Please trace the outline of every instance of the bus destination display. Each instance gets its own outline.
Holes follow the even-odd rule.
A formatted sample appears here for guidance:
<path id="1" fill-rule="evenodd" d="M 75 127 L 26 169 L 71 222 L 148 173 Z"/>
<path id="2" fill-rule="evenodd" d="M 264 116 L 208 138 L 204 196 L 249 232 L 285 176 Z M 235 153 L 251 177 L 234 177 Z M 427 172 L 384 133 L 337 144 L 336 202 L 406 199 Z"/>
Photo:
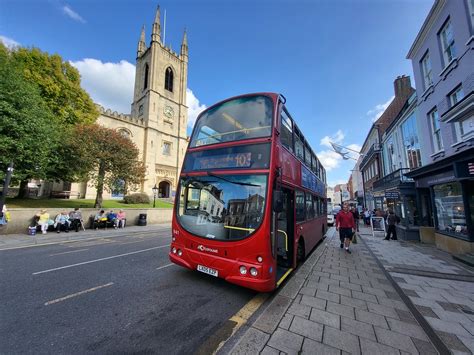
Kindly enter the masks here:
<path id="1" fill-rule="evenodd" d="M 222 155 L 209 156 L 199 157 L 195 159 L 193 169 L 200 170 L 212 169 L 221 168 L 247 168 L 251 167 L 251 152 L 245 153 L 234 153 Z"/>

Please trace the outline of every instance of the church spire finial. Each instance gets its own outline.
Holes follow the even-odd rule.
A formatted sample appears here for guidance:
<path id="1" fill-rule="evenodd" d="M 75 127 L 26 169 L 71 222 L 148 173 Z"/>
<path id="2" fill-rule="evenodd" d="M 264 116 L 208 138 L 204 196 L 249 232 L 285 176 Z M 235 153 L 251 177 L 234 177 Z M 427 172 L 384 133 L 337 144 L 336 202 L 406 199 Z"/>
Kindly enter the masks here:
<path id="1" fill-rule="evenodd" d="M 181 56 L 188 56 L 188 48 L 187 37 L 187 33 L 186 28 L 184 29 L 183 40 L 181 46 Z"/>
<path id="2" fill-rule="evenodd" d="M 161 43 L 161 29 L 160 16 L 161 18 L 160 12 L 160 8 L 158 4 L 154 22 L 152 28 L 152 42 L 157 42 Z"/>
<path id="3" fill-rule="evenodd" d="M 137 57 L 139 57 L 144 53 L 146 49 L 145 38 L 145 27 L 143 24 L 142 28 L 139 43 L 138 41 Z"/>

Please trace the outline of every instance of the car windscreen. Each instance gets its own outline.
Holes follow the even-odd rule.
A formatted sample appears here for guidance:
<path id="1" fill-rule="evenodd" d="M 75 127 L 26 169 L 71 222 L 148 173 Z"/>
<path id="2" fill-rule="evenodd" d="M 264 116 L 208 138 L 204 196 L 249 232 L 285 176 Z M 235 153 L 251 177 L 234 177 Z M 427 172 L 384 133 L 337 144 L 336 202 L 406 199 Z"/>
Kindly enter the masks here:
<path id="1" fill-rule="evenodd" d="M 253 96 L 243 97 L 227 101 L 210 109 L 201 115 L 197 122 L 191 138 L 190 147 L 194 147 L 232 141 L 254 138 L 270 136 L 272 123 L 273 109 L 272 100 L 268 97 L 259 95 Z"/>
<path id="2" fill-rule="evenodd" d="M 202 237 L 219 240 L 235 240 L 245 238 L 254 232 L 262 224 L 266 199 L 267 175 L 218 175 L 209 173 L 208 176 L 181 177 L 178 204 L 176 208 L 178 220 L 182 227 L 192 234 Z"/>

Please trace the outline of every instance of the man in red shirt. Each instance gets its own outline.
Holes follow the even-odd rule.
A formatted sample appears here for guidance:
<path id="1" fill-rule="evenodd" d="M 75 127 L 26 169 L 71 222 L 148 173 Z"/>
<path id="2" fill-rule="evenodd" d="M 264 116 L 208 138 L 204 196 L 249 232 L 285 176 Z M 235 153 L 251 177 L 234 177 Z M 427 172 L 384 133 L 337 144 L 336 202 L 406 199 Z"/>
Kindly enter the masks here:
<path id="1" fill-rule="evenodd" d="M 336 231 L 339 231 L 340 241 L 341 241 L 340 248 L 345 247 L 346 252 L 350 254 L 351 252 L 349 249 L 350 243 L 355 230 L 355 223 L 353 215 L 349 209 L 349 204 L 345 203 L 342 210 L 337 214 L 336 219 Z"/>

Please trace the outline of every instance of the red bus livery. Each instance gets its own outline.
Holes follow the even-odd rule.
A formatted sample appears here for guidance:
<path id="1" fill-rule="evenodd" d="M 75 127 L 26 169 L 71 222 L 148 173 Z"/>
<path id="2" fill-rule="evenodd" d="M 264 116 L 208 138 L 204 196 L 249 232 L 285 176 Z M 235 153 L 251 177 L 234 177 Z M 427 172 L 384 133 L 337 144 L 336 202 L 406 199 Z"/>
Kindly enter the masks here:
<path id="1" fill-rule="evenodd" d="M 171 249 L 169 256 L 172 262 L 187 268 L 225 279 L 229 282 L 263 292 L 274 290 L 322 239 L 326 231 L 326 175 L 323 167 L 286 109 L 284 96 L 272 93 L 259 93 L 234 97 L 219 103 L 202 112 L 196 122 L 184 160 L 177 191 L 173 216 Z"/>

